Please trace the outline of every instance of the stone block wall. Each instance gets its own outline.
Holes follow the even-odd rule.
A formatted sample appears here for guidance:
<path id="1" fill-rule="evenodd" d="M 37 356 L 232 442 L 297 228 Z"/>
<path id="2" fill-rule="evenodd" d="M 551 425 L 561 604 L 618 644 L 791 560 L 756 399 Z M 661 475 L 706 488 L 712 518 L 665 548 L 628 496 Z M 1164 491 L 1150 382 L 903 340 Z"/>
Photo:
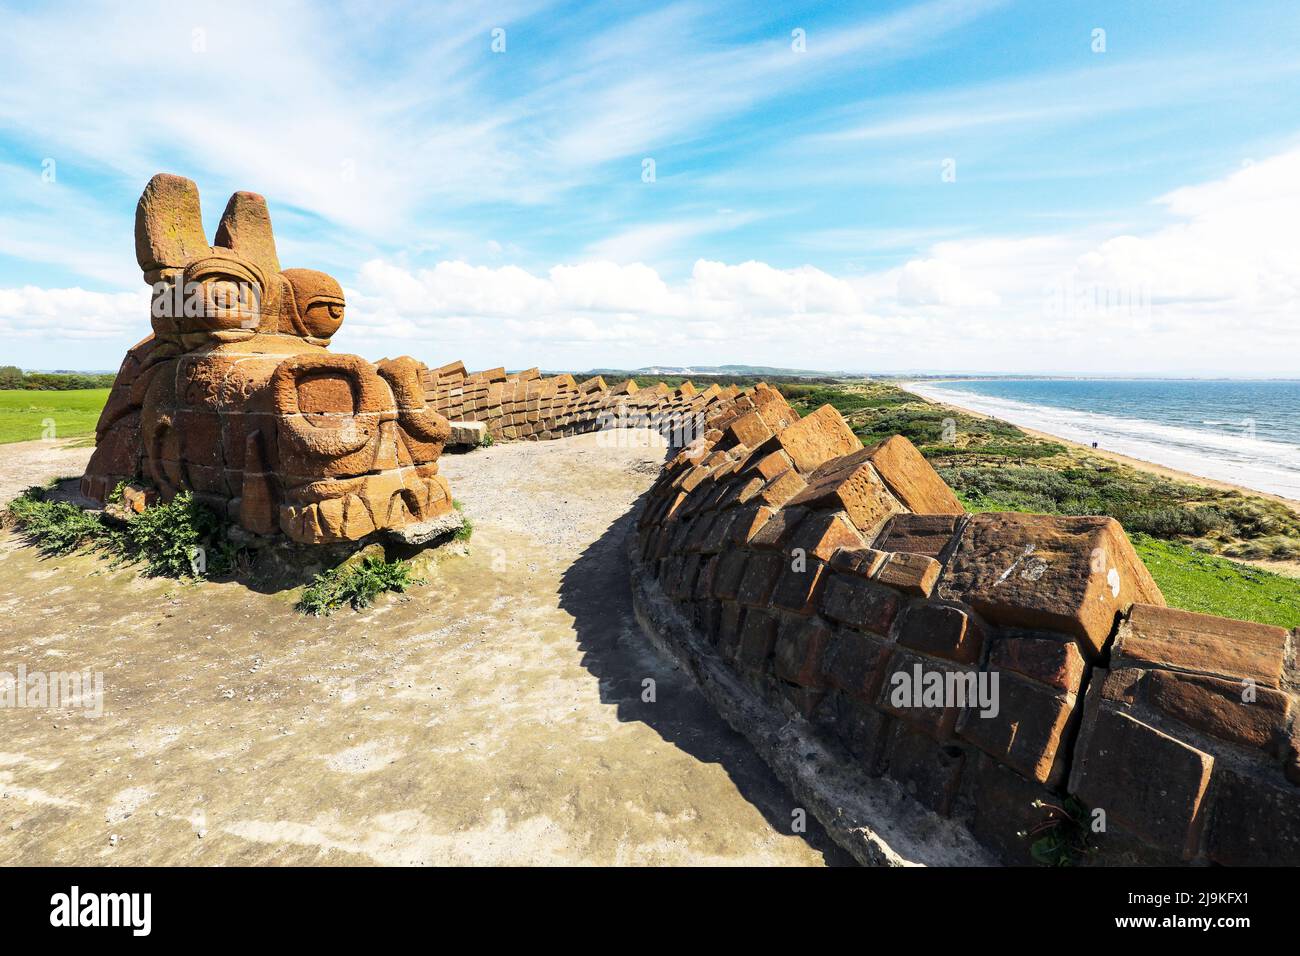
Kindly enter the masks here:
<path id="1" fill-rule="evenodd" d="M 717 655 L 758 699 L 809 725 L 850 765 L 892 781 L 935 814 L 957 821 L 1005 863 L 1028 863 L 1031 838 L 1019 835 L 1039 827 L 1069 795 L 1079 799 L 1093 863 L 1300 864 L 1300 735 L 1297 731 L 1295 632 L 1170 609 L 1118 523 L 1108 518 L 968 513 L 915 448 L 900 436 L 866 449 L 830 405 L 799 419 L 776 390 L 761 386 L 709 406 L 705 436 L 673 457 L 648 495 L 637 524 L 634 557 L 691 626 L 703 654 Z"/>
<path id="2" fill-rule="evenodd" d="M 426 401 L 448 420 L 482 422 L 495 440 L 544 440 L 610 428 L 650 426 L 681 445 L 693 439 L 706 409 L 738 394 L 738 388 L 723 389 L 716 385 L 699 391 L 688 381 L 674 391 L 663 384 L 640 390 L 631 379 L 611 388 L 599 375 L 579 383 L 569 374 L 546 378 L 536 369 L 507 374 L 504 368 L 469 373 L 460 361 L 426 371 L 422 380 Z"/>

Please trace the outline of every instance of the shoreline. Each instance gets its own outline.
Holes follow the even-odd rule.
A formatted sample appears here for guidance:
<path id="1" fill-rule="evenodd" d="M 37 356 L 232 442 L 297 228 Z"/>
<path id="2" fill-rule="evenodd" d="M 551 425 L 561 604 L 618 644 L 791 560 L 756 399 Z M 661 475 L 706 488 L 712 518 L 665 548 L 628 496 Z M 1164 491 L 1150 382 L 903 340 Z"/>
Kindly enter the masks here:
<path id="1" fill-rule="evenodd" d="M 1242 485 L 1211 478 L 1119 453 L 1092 447 L 1086 444 L 1011 422 L 1026 434 L 1039 439 L 1058 443 L 1069 448 L 1167 479 L 1203 486 L 1223 491 L 1232 491 L 1247 496 L 1267 499 L 1283 504 L 1300 515 L 1300 500 L 1294 499 Z M 948 401 L 939 401 L 915 390 L 911 387 L 915 382 L 897 384 L 900 389 L 930 404 L 953 410 L 982 419 L 1005 421 L 987 413 Z"/>

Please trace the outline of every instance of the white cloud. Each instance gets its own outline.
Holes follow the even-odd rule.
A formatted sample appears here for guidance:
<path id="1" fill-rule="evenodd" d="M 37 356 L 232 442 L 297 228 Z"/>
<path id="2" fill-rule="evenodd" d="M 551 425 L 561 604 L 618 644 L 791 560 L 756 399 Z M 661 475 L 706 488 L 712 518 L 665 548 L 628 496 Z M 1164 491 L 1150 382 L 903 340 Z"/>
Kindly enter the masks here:
<path id="1" fill-rule="evenodd" d="M 705 6 L 676 5 L 641 17 L 594 40 L 583 59 L 565 63 L 565 73 L 574 78 L 550 91 L 548 106 L 567 118 L 554 141 L 554 158 L 561 163 L 600 162 L 692 139 L 721 117 L 737 113 L 772 96 L 781 95 L 846 65 L 860 70 L 862 58 L 868 56 L 875 67 L 905 59 L 982 16 L 1006 4 L 1006 0 L 928 0 L 893 13 L 817 31 L 808 36 L 806 54 L 793 54 L 789 30 L 776 30 L 765 39 L 741 45 L 691 42 L 691 37 L 712 38 L 718 17 Z M 624 64 L 640 61 L 658 61 L 657 69 L 629 74 Z M 664 61 L 664 50 L 674 50 L 670 60 Z"/>
<path id="2" fill-rule="evenodd" d="M 809 137 L 820 146 L 837 142 L 881 141 L 891 143 L 906 138 L 934 138 L 951 143 L 956 134 L 998 128 L 1023 132 L 1094 117 L 1185 104 L 1208 94 L 1221 95 L 1225 87 L 1271 83 L 1298 70 L 1294 60 L 1262 58 L 1250 61 L 1224 54 L 1209 62 L 1203 52 L 1193 58 L 1171 55 L 1157 60 L 1121 61 L 1079 69 L 1041 72 L 1007 79 L 944 88 L 938 92 L 895 94 L 871 98 L 840 109 L 847 125 Z"/>
<path id="3" fill-rule="evenodd" d="M 132 293 L 103 293 L 74 288 L 52 289 L 27 286 L 19 288 L 0 289 L 0 336 L 19 338 L 44 338 L 57 342 L 64 339 L 108 339 L 133 343 L 149 334 L 149 291 L 144 288 Z M 122 356 L 106 359 L 106 364 L 116 365 Z M 58 347 L 46 350 L 53 356 L 58 356 Z"/>
<path id="4" fill-rule="evenodd" d="M 897 286 L 899 304 L 905 306 L 927 306 L 931 305 L 977 308 L 995 306 L 1001 301 L 996 293 L 977 287 L 967 280 L 961 266 L 948 259 L 918 259 L 910 261 L 899 271 Z"/>
<path id="5" fill-rule="evenodd" d="M 451 260 L 420 270 L 378 258 L 365 263 L 348 293 L 348 316 L 335 348 L 371 356 L 408 353 L 437 364 L 459 356 L 478 366 L 630 367 L 659 362 L 710 364 L 746 362 L 853 370 L 959 370 L 1294 375 L 1295 322 L 1300 310 L 1300 236 L 1292 226 L 1300 216 L 1300 148 L 1155 199 L 1167 223 L 1140 234 L 1083 233 L 942 241 L 903 265 L 860 275 L 836 276 L 814 267 L 779 268 L 757 260 L 731 264 L 699 258 L 687 278 L 671 282 L 648 264 L 595 260 L 555 266 L 540 275 L 514 265 L 486 266 Z M 120 338 L 125 346 L 148 330 L 146 292 L 114 294 L 27 287 L 0 291 L 0 335 Z"/>
<path id="6" fill-rule="evenodd" d="M 750 261 L 733 266 L 700 259 L 695 265 L 689 285 L 692 297 L 698 306 L 743 319 L 747 316 L 781 316 L 812 313 L 855 314 L 862 310 L 862 299 L 851 284 L 810 266 L 781 270 L 762 262 Z"/>
<path id="7" fill-rule="evenodd" d="M 605 259 L 625 263 L 659 259 L 689 240 L 741 227 L 760 218 L 756 213 L 721 212 L 711 216 L 679 218 L 669 222 L 646 223 L 623 230 L 588 246 L 586 252 L 594 259 Z"/>
<path id="8" fill-rule="evenodd" d="M 856 276 L 835 276 L 809 266 L 783 270 L 761 262 L 730 264 L 701 259 L 681 283 L 666 283 L 649 267 L 591 263 L 554 269 L 545 277 L 494 270 L 487 285 L 513 289 L 518 334 L 527 334 L 544 362 L 567 365 L 547 340 L 596 343 L 620 337 L 629 344 L 628 363 L 757 361 L 834 369 L 940 369 L 1272 375 L 1294 374 L 1295 325 L 1300 306 L 1300 206 L 1300 148 L 1234 170 L 1217 180 L 1177 190 L 1154 200 L 1167 224 L 1138 234 L 1082 233 L 943 241 L 898 267 Z M 428 278 L 421 313 L 407 317 L 419 328 L 436 329 L 442 319 L 428 304 L 444 298 L 441 280 Z M 600 321 L 600 311 L 620 313 L 618 322 Z M 374 287 L 368 294 L 383 300 L 386 292 Z M 594 364 L 618 364 L 612 355 Z M 641 346 L 649 329 L 651 346 Z"/>

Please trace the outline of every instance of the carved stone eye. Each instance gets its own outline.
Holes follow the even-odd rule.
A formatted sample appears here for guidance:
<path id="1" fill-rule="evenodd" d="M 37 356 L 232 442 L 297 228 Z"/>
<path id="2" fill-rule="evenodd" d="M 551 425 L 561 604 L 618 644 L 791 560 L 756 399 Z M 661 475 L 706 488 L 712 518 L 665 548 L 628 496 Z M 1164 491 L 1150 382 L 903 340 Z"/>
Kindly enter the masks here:
<path id="1" fill-rule="evenodd" d="M 228 279 L 221 279 L 208 282 L 205 286 L 210 307 L 220 310 L 236 310 L 240 304 L 240 295 L 237 283 Z"/>
<path id="2" fill-rule="evenodd" d="M 259 318 L 256 295 L 248 285 L 231 276 L 214 276 L 203 280 L 201 303 L 202 313 L 214 328 L 256 328 Z"/>
<path id="3" fill-rule="evenodd" d="M 322 338 L 327 338 L 333 335 L 341 325 L 345 308 L 344 304 L 335 300 L 317 300 L 309 304 L 305 310 L 304 321 L 309 332 L 314 336 Z"/>

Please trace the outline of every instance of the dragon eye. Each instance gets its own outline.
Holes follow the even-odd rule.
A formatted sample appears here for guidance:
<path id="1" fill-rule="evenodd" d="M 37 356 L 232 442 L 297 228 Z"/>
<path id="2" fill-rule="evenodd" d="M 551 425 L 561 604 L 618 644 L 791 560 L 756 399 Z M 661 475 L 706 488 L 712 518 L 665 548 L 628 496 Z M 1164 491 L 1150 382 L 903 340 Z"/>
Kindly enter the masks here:
<path id="1" fill-rule="evenodd" d="M 233 277 L 217 275 L 203 279 L 200 285 L 201 295 L 200 307 L 203 315 L 218 327 L 256 327 L 258 315 L 256 297 L 247 286 Z"/>
<path id="2" fill-rule="evenodd" d="M 305 312 L 304 319 L 308 332 L 312 335 L 324 338 L 331 336 L 340 327 L 344 311 L 344 305 L 338 302 L 330 301 L 320 301 L 309 304 Z"/>

